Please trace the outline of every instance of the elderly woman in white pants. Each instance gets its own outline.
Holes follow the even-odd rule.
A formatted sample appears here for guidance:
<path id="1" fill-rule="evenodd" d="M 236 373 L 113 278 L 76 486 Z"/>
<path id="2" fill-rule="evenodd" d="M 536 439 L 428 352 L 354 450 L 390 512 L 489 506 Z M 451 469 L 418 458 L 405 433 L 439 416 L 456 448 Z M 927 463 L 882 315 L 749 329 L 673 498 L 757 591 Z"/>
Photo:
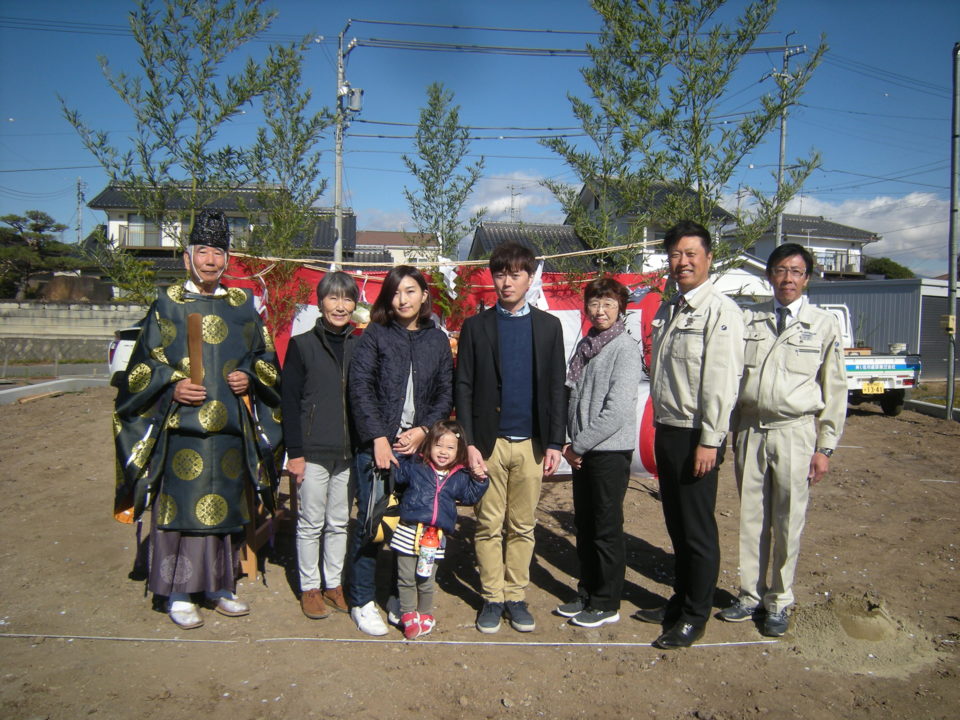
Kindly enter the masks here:
<path id="1" fill-rule="evenodd" d="M 320 316 L 312 330 L 292 338 L 283 366 L 282 387 L 283 427 L 288 456 L 287 468 L 298 484 L 299 509 L 296 540 L 301 590 L 301 609 L 308 618 L 320 619 L 328 616 L 331 608 L 348 613 L 341 580 L 347 544 L 347 528 L 352 500 L 353 447 L 346 398 L 347 374 L 356 336 L 350 318 L 356 307 L 358 291 L 355 281 L 347 273 L 333 272 L 324 276 L 317 287 L 317 300 Z M 322 572 L 320 560 L 321 538 L 323 550 Z"/>

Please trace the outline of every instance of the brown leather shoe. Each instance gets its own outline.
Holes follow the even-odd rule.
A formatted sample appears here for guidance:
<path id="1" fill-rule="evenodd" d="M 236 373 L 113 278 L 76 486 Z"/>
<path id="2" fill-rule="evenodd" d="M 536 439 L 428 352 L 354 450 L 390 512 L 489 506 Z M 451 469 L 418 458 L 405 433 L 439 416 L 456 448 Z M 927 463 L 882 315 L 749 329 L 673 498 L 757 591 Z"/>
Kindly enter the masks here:
<path id="1" fill-rule="evenodd" d="M 330 612 L 325 603 L 321 592 L 318 588 L 303 591 L 300 599 L 302 611 L 306 617 L 313 619 L 322 619 L 328 617 Z"/>
<path id="2" fill-rule="evenodd" d="M 325 589 L 322 594 L 324 599 L 337 611 L 345 613 L 349 613 L 349 607 L 344 596 L 342 585 L 335 586 L 337 587 Z"/>

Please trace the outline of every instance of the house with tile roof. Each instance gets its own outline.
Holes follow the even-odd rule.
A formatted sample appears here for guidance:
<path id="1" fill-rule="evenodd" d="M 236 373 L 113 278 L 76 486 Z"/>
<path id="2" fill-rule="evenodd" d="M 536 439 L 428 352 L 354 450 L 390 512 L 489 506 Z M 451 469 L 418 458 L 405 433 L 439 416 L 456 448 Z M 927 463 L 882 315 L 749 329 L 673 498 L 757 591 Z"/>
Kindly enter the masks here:
<path id="1" fill-rule="evenodd" d="M 416 265 L 418 261 L 434 260 L 439 251 L 439 244 L 433 235 L 400 231 L 366 230 L 358 230 L 356 234 L 356 248 L 358 252 L 374 252 L 389 256 L 388 262 L 392 261 L 395 265 L 410 264 Z"/>
<path id="2" fill-rule="evenodd" d="M 536 256 L 561 254 L 586 250 L 586 245 L 577 235 L 572 225 L 502 222 L 480 222 L 475 229 L 473 239 L 467 257 L 470 261 L 488 258 L 495 247 L 505 242 L 515 242 L 532 250 Z M 599 268 L 597 256 L 587 256 L 580 258 L 570 258 L 565 262 L 549 259 L 544 263 L 544 271 L 549 272 L 569 271 L 596 272 Z"/>
<path id="3" fill-rule="evenodd" d="M 782 238 L 779 244 L 796 243 L 806 247 L 813 255 L 817 272 L 824 279 L 863 278 L 863 258 L 865 246 L 880 240 L 881 236 L 871 231 L 861 229 L 827 220 L 821 216 L 790 214 L 784 213 L 782 220 Z M 777 245 L 775 225 L 771 225 L 750 251 L 755 256 L 766 259 Z M 735 241 L 736 235 L 732 232 L 724 235 L 725 239 Z"/>
<path id="4" fill-rule="evenodd" d="M 104 211 L 107 221 L 99 227 L 114 246 L 133 252 L 142 259 L 150 260 L 161 283 L 180 277 L 183 272 L 180 239 L 189 232 L 189 209 L 182 192 L 174 191 L 167 205 L 170 221 L 161 226 L 140 214 L 130 191 L 120 183 L 110 183 L 87 204 L 90 209 Z M 232 249 L 243 251 L 256 224 L 267 222 L 267 209 L 263 203 L 263 187 L 244 186 L 231 189 L 211 189 L 201 196 L 201 207 L 222 210 L 227 217 L 231 229 Z M 312 208 L 318 219 L 313 237 L 302 239 L 302 245 L 307 247 L 307 256 L 316 263 L 332 262 L 336 234 L 333 208 Z M 381 248 L 371 249 L 356 248 L 356 217 L 351 209 L 343 209 L 343 250 L 344 264 L 368 262 L 391 262 L 392 256 Z"/>

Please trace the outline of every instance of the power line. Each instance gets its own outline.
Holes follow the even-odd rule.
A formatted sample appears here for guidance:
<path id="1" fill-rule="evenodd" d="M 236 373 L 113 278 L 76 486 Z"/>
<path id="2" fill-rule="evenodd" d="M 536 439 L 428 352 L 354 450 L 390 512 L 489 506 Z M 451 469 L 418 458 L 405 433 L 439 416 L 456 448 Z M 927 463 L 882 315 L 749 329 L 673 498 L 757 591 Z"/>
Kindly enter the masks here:
<path id="1" fill-rule="evenodd" d="M 393 21 L 385 21 L 361 19 L 351 19 L 350 23 L 358 23 L 393 26 L 416 27 L 438 29 L 481 31 L 528 33 L 563 34 L 596 36 L 600 34 L 595 31 L 560 30 L 548 29 L 518 28 L 511 28 L 480 26 L 451 25 Z"/>
<path id="2" fill-rule="evenodd" d="M 591 52 L 585 48 L 552 48 L 513 46 L 502 46 L 437 42 L 380 38 L 356 38 L 350 42 L 353 47 L 368 47 L 384 49 L 432 52 L 448 52 L 505 55 L 514 56 L 589 58 Z M 788 49 L 781 47 L 758 47 L 744 50 L 744 54 L 761 54 Z"/>
<path id="3" fill-rule="evenodd" d="M 80 165 L 76 166 L 66 166 L 56 167 L 36 168 L 14 169 L 0 169 L 0 173 L 31 172 L 56 171 L 62 170 L 85 169 L 93 169 L 100 168 L 100 165 Z"/>
<path id="4" fill-rule="evenodd" d="M 461 126 L 468 130 L 503 130 L 526 131 L 557 131 L 582 130 L 582 126 L 554 127 L 534 127 L 512 126 Z M 420 123 L 409 123 L 390 121 L 386 121 L 368 120 L 359 118 L 355 118 L 351 122 L 382 125 L 408 127 L 418 127 Z"/>
<path id="5" fill-rule="evenodd" d="M 535 135 L 508 135 L 486 136 L 469 136 L 467 140 L 535 140 L 552 138 L 583 137 L 588 135 L 584 132 L 578 133 L 566 133 Z M 366 133 L 349 133 L 349 137 L 358 138 L 416 140 L 416 136 L 404 135 L 370 134 Z"/>
<path id="6" fill-rule="evenodd" d="M 926 121 L 946 122 L 950 119 L 946 117 L 932 117 L 901 115 L 887 114 L 874 112 L 853 110 L 815 105 L 800 102 L 795 104 L 800 107 L 862 116 L 875 117 L 880 117 L 894 119 L 904 119 Z"/>
<path id="7" fill-rule="evenodd" d="M 5 16 L 0 16 L 0 27 L 19 30 L 57 32 L 76 34 L 87 34 L 117 36 L 133 36 L 129 26 L 97 23 L 58 21 L 30 18 L 21 18 Z"/>
<path id="8" fill-rule="evenodd" d="M 795 119 L 798 123 L 825 130 L 834 134 L 854 138 L 861 141 L 873 143 L 884 146 L 887 150 L 891 147 L 916 152 L 924 152 L 934 154 L 933 150 L 918 143 L 911 146 L 895 142 L 888 137 L 878 136 L 876 139 L 865 136 L 861 127 L 858 131 L 841 129 L 835 125 L 825 124 L 813 122 L 803 116 L 799 116 Z M 935 154 L 939 155 L 941 154 L 938 150 Z M 911 134 L 916 138 L 916 133 Z M 906 130 L 902 132 L 910 132 Z"/>
<path id="9" fill-rule="evenodd" d="M 448 24 L 434 24 L 396 21 L 386 21 L 359 19 L 351 19 L 348 24 L 359 23 L 393 26 L 416 27 L 435 29 L 444 29 L 478 31 L 529 33 L 562 34 L 600 36 L 600 32 L 592 31 L 561 30 L 549 29 L 521 28 L 512 28 L 481 26 L 471 26 Z M 782 35 L 782 31 L 763 31 L 757 35 Z M 725 36 L 731 36 L 735 33 L 726 33 Z"/>
<path id="10" fill-rule="evenodd" d="M 128 25 L 122 25 L 60 20 L 51 20 L 36 18 L 24 18 L 8 16 L 0 16 L 0 28 L 22 31 L 53 32 L 72 34 L 110 36 L 132 37 L 133 33 Z M 304 39 L 304 35 L 300 35 L 281 33 L 264 33 L 250 40 L 257 42 L 299 42 Z M 313 40 L 318 43 L 333 43 L 336 39 L 316 35 Z"/>
<path id="11" fill-rule="evenodd" d="M 889 71 L 854 60 L 831 54 L 827 54 L 824 58 L 824 63 L 852 73 L 921 93 L 943 98 L 949 98 L 949 92 L 947 88 L 914 78 Z"/>
<path id="12" fill-rule="evenodd" d="M 559 155 L 542 156 L 529 156 L 498 154 L 481 153 L 466 153 L 464 157 L 477 158 L 514 159 L 522 160 L 555 161 L 564 161 Z M 389 154 L 393 155 L 408 154 L 408 151 L 396 150 L 364 149 L 346 149 L 344 154 Z"/>
<path id="13" fill-rule="evenodd" d="M 847 65 L 851 67 L 860 69 L 864 72 L 873 73 L 916 86 L 922 86 L 932 90 L 947 92 L 948 89 L 944 86 L 940 85 L 918 78 L 898 73 L 848 57 L 832 52 L 825 56 L 828 59 L 834 64 L 841 65 Z"/>
<path id="14" fill-rule="evenodd" d="M 28 200 L 29 199 L 52 199 L 65 196 L 74 192 L 74 186 L 71 185 L 59 190 L 39 193 L 33 193 L 10 188 L 4 186 L 0 186 L 0 193 L 16 199 Z"/>
<path id="15" fill-rule="evenodd" d="M 920 174 L 925 174 L 937 170 L 942 169 L 946 166 L 928 169 L 927 170 L 904 174 L 897 176 L 879 176 L 851 171 L 823 169 L 822 171 L 826 173 L 840 173 L 875 180 L 881 182 L 901 182 L 940 189 L 945 189 L 947 186 L 911 181 L 902 180 L 905 178 Z"/>
<path id="16" fill-rule="evenodd" d="M 356 39 L 355 46 L 385 49 L 432 52 L 449 52 L 521 56 L 586 58 L 590 56 L 586 49 L 561 48 L 543 48 L 447 43 L 379 38 L 370 38 L 366 39 Z"/>
<path id="17" fill-rule="evenodd" d="M 897 233 L 929 226 L 938 225 L 948 222 L 948 219 L 944 219 L 922 224 L 904 227 L 893 230 L 888 230 L 881 233 L 885 236 L 889 234 Z M 924 247 L 923 245 L 915 247 Z"/>
<path id="18" fill-rule="evenodd" d="M 832 190 L 852 189 L 887 182 L 894 182 L 932 188 L 940 190 L 946 189 L 946 186 L 902 179 L 914 175 L 925 174 L 941 168 L 934 168 L 934 169 L 909 173 L 899 176 L 877 176 L 850 171 L 822 169 L 820 170 L 825 173 L 838 173 L 851 175 L 870 179 L 870 182 L 854 183 L 843 183 L 832 186 L 823 186 L 810 188 L 806 191 L 811 193 Z"/>

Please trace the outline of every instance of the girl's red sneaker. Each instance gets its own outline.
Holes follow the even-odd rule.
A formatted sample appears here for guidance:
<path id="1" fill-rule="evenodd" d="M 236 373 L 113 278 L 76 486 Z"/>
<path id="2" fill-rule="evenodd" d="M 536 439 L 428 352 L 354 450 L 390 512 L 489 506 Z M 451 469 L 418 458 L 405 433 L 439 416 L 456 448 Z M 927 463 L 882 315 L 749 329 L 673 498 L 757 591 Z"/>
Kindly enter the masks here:
<path id="1" fill-rule="evenodd" d="M 402 613 L 400 620 L 403 630 L 405 639 L 412 640 L 416 638 L 422 633 L 421 626 L 421 617 L 419 613 L 415 612 Z"/>

